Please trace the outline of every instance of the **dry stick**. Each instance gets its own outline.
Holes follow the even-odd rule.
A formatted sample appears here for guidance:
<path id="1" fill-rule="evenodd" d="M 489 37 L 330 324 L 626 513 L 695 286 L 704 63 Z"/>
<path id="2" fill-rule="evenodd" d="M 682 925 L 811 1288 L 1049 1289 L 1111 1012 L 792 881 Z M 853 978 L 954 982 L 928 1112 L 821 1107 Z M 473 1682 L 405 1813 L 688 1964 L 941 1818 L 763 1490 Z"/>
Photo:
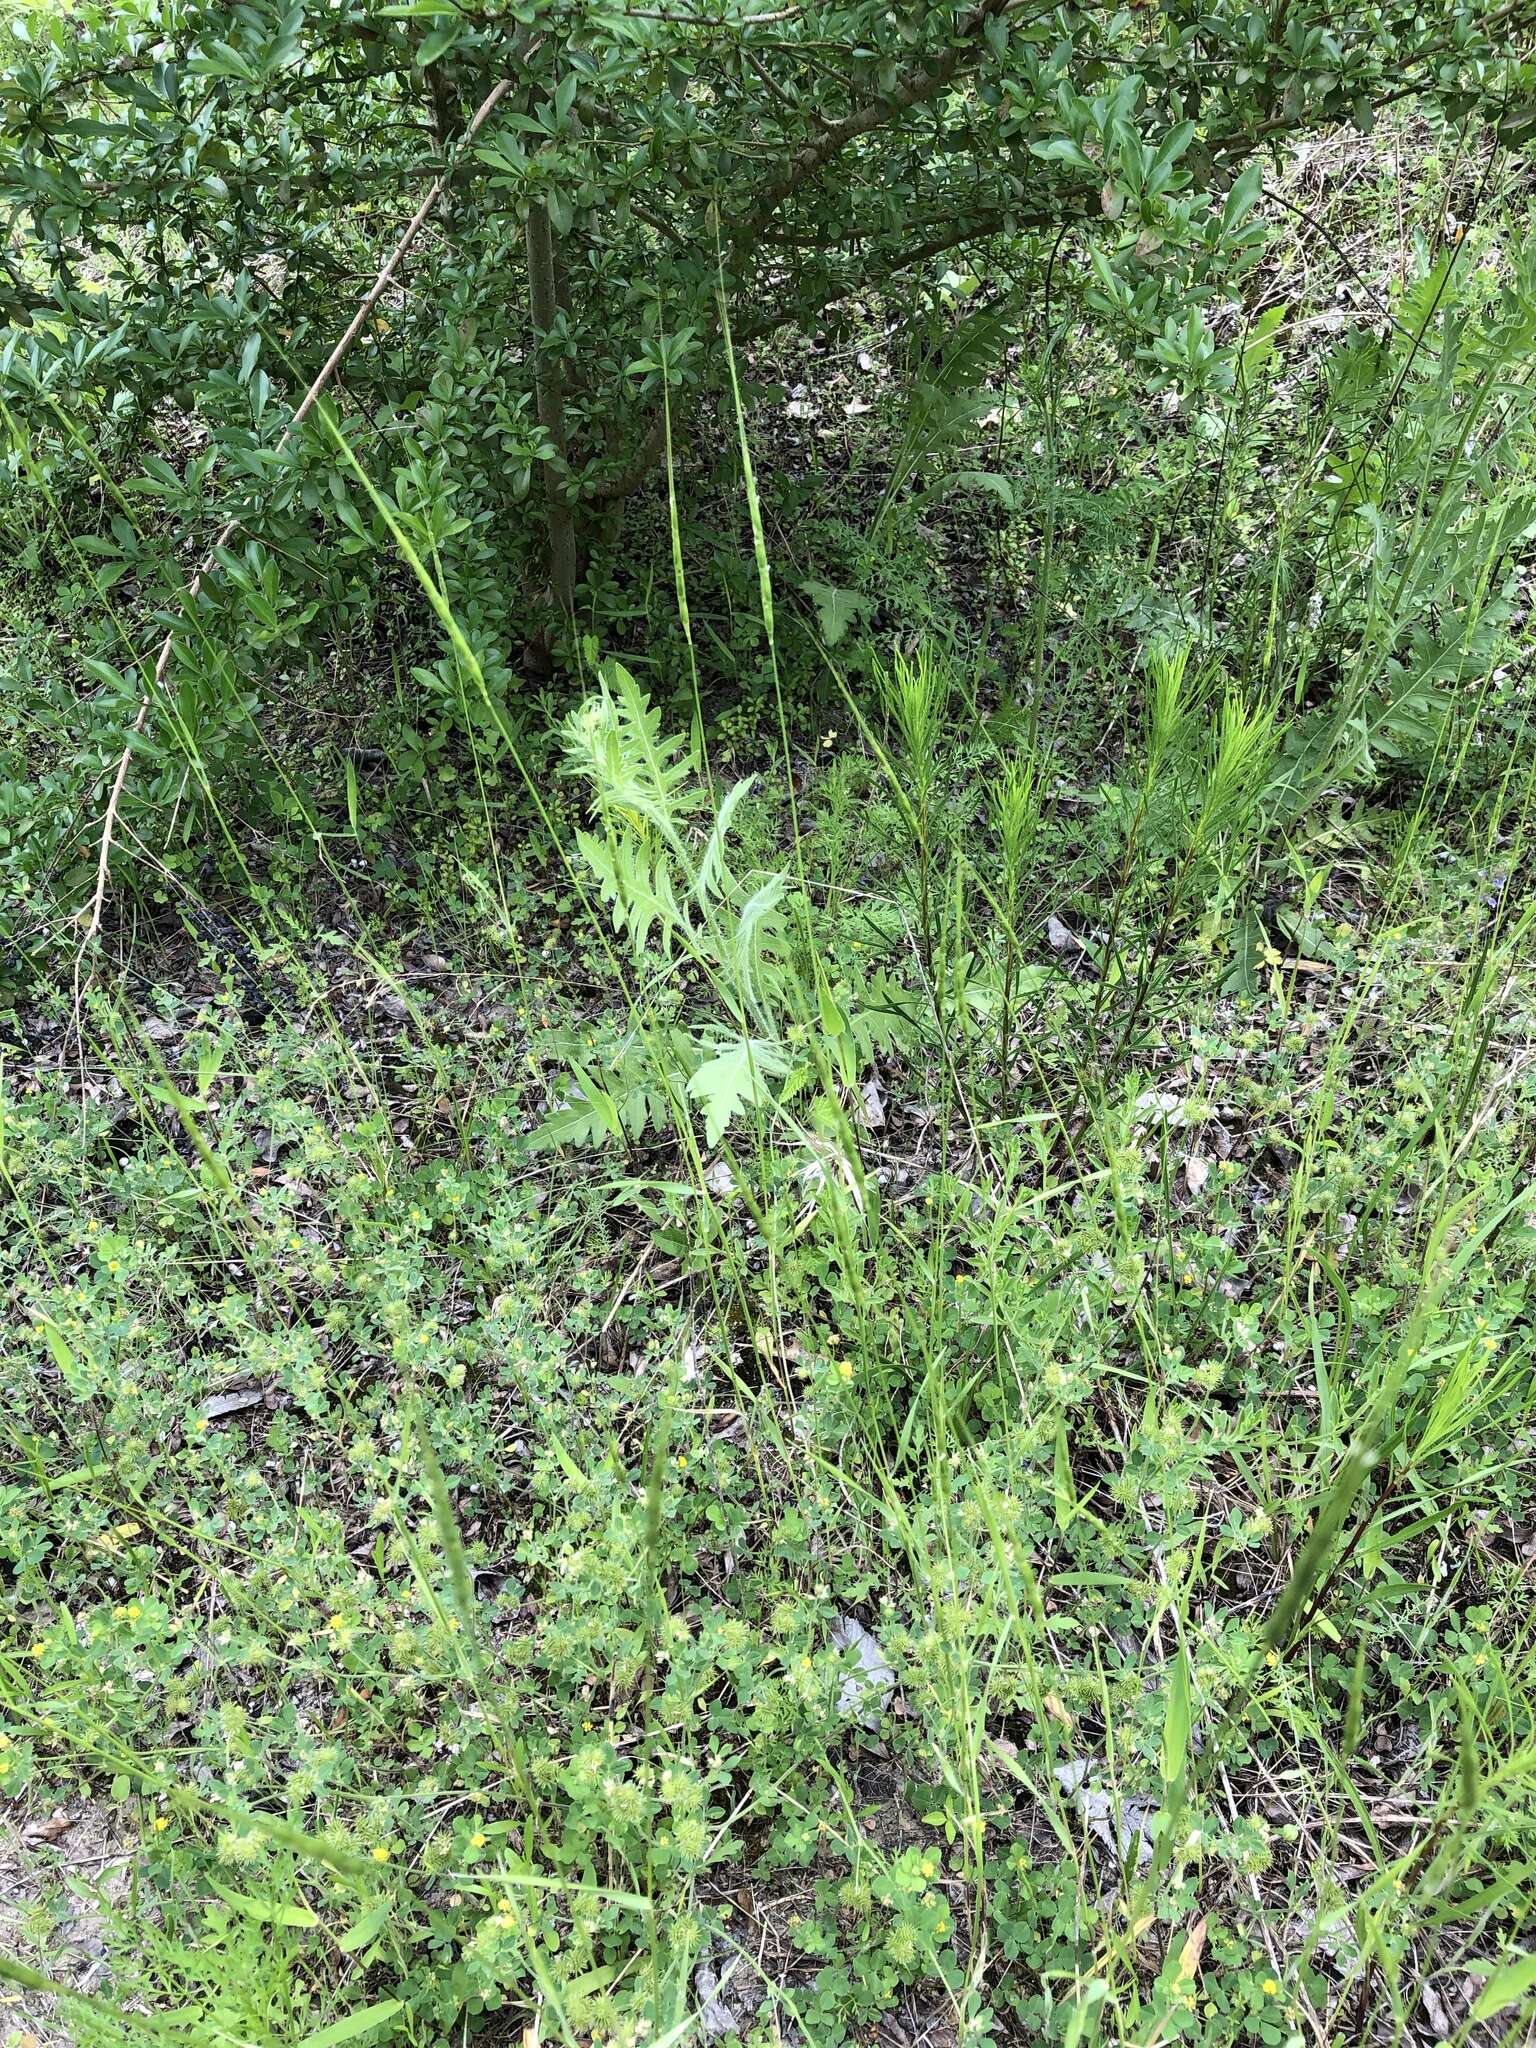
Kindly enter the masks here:
<path id="1" fill-rule="evenodd" d="M 344 332 L 300 402 L 273 451 L 279 456 L 289 445 L 369 319 L 399 265 L 440 198 L 449 180 L 447 167 L 433 183 Z M 82 953 L 99 931 L 106 895 L 110 854 L 120 805 L 136 738 L 142 732 L 156 691 L 163 692 L 175 642 L 176 628 L 171 628 L 160 648 L 150 688 L 146 688 L 127 743 L 120 758 L 103 820 L 98 856 L 96 883 L 81 948 Z M 237 533 L 242 521 L 238 514 L 222 528 L 187 589 L 187 603 L 195 603 L 205 579 L 216 567 L 218 555 Z M 472 140 L 512 83 L 504 78 L 483 100 L 465 131 L 463 141 Z"/>

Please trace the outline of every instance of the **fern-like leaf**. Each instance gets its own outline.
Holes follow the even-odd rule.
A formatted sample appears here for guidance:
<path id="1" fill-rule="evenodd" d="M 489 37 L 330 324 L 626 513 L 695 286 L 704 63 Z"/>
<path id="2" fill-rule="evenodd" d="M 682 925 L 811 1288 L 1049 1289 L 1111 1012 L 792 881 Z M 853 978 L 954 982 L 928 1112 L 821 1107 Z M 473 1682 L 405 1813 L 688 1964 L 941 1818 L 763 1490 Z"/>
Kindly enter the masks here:
<path id="1" fill-rule="evenodd" d="M 720 1046 L 694 1071 L 687 1084 L 689 1097 L 704 1111 L 706 1140 L 711 1147 L 718 1144 L 730 1122 L 750 1106 L 766 1106 L 770 1100 L 766 1084 L 787 1074 L 791 1064 L 779 1046 L 769 1040 L 745 1036 Z"/>

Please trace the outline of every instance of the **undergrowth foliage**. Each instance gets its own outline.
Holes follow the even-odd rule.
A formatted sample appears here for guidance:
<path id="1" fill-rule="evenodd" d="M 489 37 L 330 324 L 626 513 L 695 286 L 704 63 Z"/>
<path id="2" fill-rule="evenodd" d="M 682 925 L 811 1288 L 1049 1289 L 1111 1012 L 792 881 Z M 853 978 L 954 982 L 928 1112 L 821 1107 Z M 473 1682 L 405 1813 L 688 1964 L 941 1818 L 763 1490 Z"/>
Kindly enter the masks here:
<path id="1" fill-rule="evenodd" d="M 0 2034 L 191 2048 L 852 2043 L 1514 2043 L 1536 2017 L 1536 1621 L 1532 1608 L 1536 1119 L 1531 927 L 1532 306 L 1519 14 L 1043 15 L 1006 8 L 264 9 L 46 17 L 24 29 L 5 95 L 5 174 L 25 215 L 2 365 L 20 567 L 6 588 L 0 871 L 10 892 L 0 1033 L 0 1575 Z M 406 172 L 452 167 L 415 271 L 279 462 L 282 422 Z M 132 744 L 102 943 L 73 958 L 102 799 L 166 631 L 169 685 Z M 618 491 L 660 408 L 665 478 L 618 546 Z M 1258 168 L 1258 146 L 1348 116 L 1318 156 Z M 517 78 L 477 154 L 455 142 L 498 68 Z M 1427 106 L 1366 143 L 1372 101 L 1429 77 Z M 240 521 L 195 604 L 183 570 L 237 500 Z"/>
<path id="2" fill-rule="evenodd" d="M 709 804 L 700 761 L 680 736 L 663 734 L 661 716 L 626 669 L 615 661 L 601 671 L 598 692 L 568 717 L 563 733 L 566 770 L 588 784 L 601 831 L 578 830 L 574 839 L 634 977 L 627 1006 L 607 1036 L 607 1058 L 572 1064 L 573 1092 L 535 1134 L 539 1145 L 639 1139 L 699 1116 L 706 1146 L 717 1148 L 733 1124 L 808 1142 L 792 1104 L 809 1093 L 836 1125 L 836 1096 L 870 1076 L 874 1056 L 912 1038 L 896 984 L 881 975 L 858 1001 L 830 987 L 813 954 L 807 901 L 784 873 L 734 875 L 730 865 L 732 819 L 752 789 L 752 777 L 736 781 L 708 816 L 703 838 L 691 845 L 687 828 Z M 857 1188 L 857 1163 L 844 1156 L 839 1167 L 846 1186 Z M 684 987 L 696 990 L 700 1003 L 676 996 Z"/>
<path id="3" fill-rule="evenodd" d="M 1021 350 L 1059 367 L 1064 290 L 1137 384 L 1213 431 L 1261 385 L 1280 318 L 1261 269 L 1276 223 L 1263 198 L 1290 138 L 1362 131 L 1405 96 L 1450 139 L 1476 128 L 1517 147 L 1529 132 L 1531 8 L 1521 0 L 1487 11 L 1446 0 L 1405 12 L 1295 0 L 1272 16 L 1227 1 L 1183 14 L 1016 4 L 617 7 L 604 0 L 525 0 L 504 10 L 425 0 L 393 7 L 133 2 L 24 10 L 8 18 L 0 183 L 19 246 L 0 268 L 5 544 L 29 579 L 63 587 L 68 695 L 50 673 L 37 706 L 51 789 L 37 807 L 0 790 L 7 884 L 39 939 L 90 892 L 104 790 L 132 731 L 117 870 L 131 878 L 135 836 L 185 868 L 227 804 L 255 811 L 304 858 L 341 830 L 328 791 L 368 761 L 390 811 L 448 765 L 465 723 L 486 743 L 580 629 L 626 638 L 648 602 L 629 549 L 649 525 L 655 467 L 683 446 L 704 469 L 727 390 L 728 343 L 819 348 L 881 295 L 907 388 L 861 548 L 877 561 L 912 501 L 1027 512 L 1031 495 L 988 443 L 1000 367 Z M 465 692 L 398 599 L 388 521 L 357 502 L 323 420 L 293 421 L 355 305 L 438 179 L 442 193 L 344 365 L 346 431 L 475 638 L 490 700 Z M 1339 382 L 1327 485 L 1341 505 L 1385 502 L 1377 481 L 1418 437 L 1409 426 L 1382 446 L 1372 422 L 1396 371 L 1365 349 Z M 834 638 L 871 609 L 870 592 L 819 564 L 801 580 Z M 1448 286 L 1449 252 L 1405 290 L 1393 327 L 1414 346 Z M 1361 742 L 1396 745 L 1434 673 L 1412 656 L 1401 677 L 1403 706 Z M 1516 402 L 1493 376 L 1467 420 Z M 1372 641 L 1367 658 L 1396 683 L 1403 651 Z M 1437 568 L 1432 546 L 1412 572 L 1425 607 Z M 388 688 L 364 650 L 389 645 Z M 163 689 L 153 649 L 174 634 Z"/>

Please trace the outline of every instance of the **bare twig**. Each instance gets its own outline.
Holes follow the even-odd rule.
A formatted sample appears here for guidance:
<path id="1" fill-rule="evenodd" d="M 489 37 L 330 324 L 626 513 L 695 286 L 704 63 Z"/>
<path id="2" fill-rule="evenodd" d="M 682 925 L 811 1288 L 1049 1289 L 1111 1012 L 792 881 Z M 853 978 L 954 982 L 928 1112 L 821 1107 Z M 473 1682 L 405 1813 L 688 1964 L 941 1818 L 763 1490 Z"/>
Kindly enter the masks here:
<path id="1" fill-rule="evenodd" d="M 769 187 L 751 216 L 752 229 L 761 227 L 799 186 L 820 171 L 848 142 L 887 124 L 901 114 L 932 99 L 960 74 L 974 54 L 990 20 L 1009 11 L 1015 0 L 985 0 L 962 26 L 958 40 L 931 70 L 908 73 L 889 91 L 864 104 L 830 127 L 796 153 L 785 172 Z"/>
<path id="2" fill-rule="evenodd" d="M 289 446 L 372 315 L 398 267 L 442 195 L 451 171 L 445 167 L 426 193 L 345 330 L 297 406 L 275 449 L 279 455 Z M 143 730 L 156 692 L 163 693 L 176 639 L 176 628 L 171 628 L 160 647 L 151 682 L 144 692 L 129 738 L 120 756 L 103 819 L 98 851 L 96 880 L 81 946 L 82 953 L 99 931 L 107 891 L 110 855 L 135 740 Z M 218 556 L 238 531 L 242 519 L 237 515 L 224 524 L 185 592 L 188 604 L 194 604 L 206 578 L 215 570 Z M 503 79 L 487 94 L 464 133 L 464 142 L 474 137 L 509 88 L 510 80 Z"/>

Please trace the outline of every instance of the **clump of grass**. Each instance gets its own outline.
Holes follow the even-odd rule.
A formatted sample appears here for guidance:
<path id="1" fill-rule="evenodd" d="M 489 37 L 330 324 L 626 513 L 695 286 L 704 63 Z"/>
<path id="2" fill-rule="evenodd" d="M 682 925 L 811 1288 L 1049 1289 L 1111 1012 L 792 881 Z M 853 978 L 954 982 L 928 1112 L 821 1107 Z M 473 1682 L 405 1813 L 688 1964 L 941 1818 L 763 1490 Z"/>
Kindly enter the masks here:
<path id="1" fill-rule="evenodd" d="M 926 639 L 913 654 L 897 648 L 888 662 L 880 656 L 872 657 L 871 672 L 879 703 L 900 738 L 905 787 L 915 844 L 918 932 L 925 966 L 932 972 L 935 950 L 934 893 L 935 830 L 934 801 L 939 781 L 941 749 L 953 688 L 953 677 L 943 654 Z"/>
<path id="2" fill-rule="evenodd" d="M 1003 967 L 1001 1025 L 998 1065 L 1005 1098 L 1012 1075 L 1016 990 L 1019 964 L 1021 905 L 1040 823 L 1041 777 L 1038 761 L 1029 754 L 1012 754 L 990 785 L 990 806 L 1002 857 Z"/>

